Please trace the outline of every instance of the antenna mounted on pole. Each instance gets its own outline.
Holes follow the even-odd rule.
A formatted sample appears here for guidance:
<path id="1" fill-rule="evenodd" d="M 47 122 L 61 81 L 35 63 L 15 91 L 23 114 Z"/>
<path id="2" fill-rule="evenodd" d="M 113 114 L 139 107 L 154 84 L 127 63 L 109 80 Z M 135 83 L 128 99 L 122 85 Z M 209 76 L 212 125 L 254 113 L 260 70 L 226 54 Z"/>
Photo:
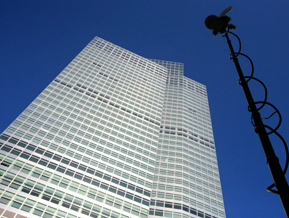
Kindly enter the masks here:
<path id="1" fill-rule="evenodd" d="M 219 16 L 213 15 L 209 15 L 206 19 L 205 21 L 205 25 L 208 29 L 212 29 L 213 31 L 213 35 L 216 36 L 219 32 L 222 33 L 226 32 L 226 28 L 229 27 L 229 29 L 233 29 L 237 28 L 233 25 L 232 24 L 228 24 L 231 19 L 230 17 L 224 15 L 231 10 L 232 6 L 230 6 L 224 10 Z"/>

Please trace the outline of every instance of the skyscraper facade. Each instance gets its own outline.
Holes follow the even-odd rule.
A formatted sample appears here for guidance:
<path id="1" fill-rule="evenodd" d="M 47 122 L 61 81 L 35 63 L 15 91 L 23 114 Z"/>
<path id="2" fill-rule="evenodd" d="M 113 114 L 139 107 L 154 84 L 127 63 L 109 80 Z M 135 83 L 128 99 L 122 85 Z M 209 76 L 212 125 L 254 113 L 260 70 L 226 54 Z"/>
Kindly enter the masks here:
<path id="1" fill-rule="evenodd" d="M 174 62 L 154 60 L 144 58 L 97 37 L 96 36 L 0 136 L 0 214 L 4 217 L 22 218 L 27 217 L 67 217 L 71 218 L 100 217 L 126 218 L 131 217 L 183 217 L 224 218 L 225 214 L 207 97 L 205 86 L 188 78 L 183 75 L 183 64 Z"/>

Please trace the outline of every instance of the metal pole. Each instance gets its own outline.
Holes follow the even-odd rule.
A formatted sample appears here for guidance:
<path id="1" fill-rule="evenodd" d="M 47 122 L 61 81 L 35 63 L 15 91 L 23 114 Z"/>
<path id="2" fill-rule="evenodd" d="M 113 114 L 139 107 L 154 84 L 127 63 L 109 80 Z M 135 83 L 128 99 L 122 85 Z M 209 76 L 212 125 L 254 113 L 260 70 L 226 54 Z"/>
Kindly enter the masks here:
<path id="1" fill-rule="evenodd" d="M 267 133 L 260 115 L 254 102 L 252 95 L 242 71 L 237 57 L 234 51 L 233 47 L 229 38 L 228 33 L 224 33 L 226 38 L 233 58 L 234 63 L 236 67 L 244 93 L 246 97 L 255 125 L 255 131 L 259 136 L 263 149 L 265 153 L 268 165 L 280 198 L 282 204 L 285 212 L 286 216 L 289 217 L 289 187 L 282 169 L 280 165 L 278 157 L 276 156 L 273 148 Z"/>

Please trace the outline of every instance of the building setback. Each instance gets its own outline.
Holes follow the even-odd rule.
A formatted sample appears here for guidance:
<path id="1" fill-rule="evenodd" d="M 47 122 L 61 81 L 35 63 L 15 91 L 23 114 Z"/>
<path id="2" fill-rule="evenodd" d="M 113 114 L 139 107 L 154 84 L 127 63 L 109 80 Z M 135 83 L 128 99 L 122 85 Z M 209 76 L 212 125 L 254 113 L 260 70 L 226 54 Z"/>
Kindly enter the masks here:
<path id="1" fill-rule="evenodd" d="M 74 59 L 43 91 L 0 136 L 0 198 L 0 213 L 4 217 L 22 218 L 27 217 L 67 217 L 71 218 L 102 217 L 124 218 L 133 217 L 167 217 L 186 218 L 193 217 L 214 218 L 225 217 L 223 201 L 213 136 L 206 90 L 205 86 L 184 76 L 182 63 L 147 59 L 119 47 L 96 36 Z"/>

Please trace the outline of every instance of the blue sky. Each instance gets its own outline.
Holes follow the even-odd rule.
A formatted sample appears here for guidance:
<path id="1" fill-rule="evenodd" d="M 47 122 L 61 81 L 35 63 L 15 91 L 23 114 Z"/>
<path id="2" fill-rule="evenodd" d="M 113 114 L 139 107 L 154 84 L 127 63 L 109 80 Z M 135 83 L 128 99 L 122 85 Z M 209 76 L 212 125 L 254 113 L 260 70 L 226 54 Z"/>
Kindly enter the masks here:
<path id="1" fill-rule="evenodd" d="M 229 49 L 225 39 L 219 35 L 215 37 L 204 25 L 205 18 L 212 13 L 218 15 L 231 4 L 233 9 L 227 14 L 238 28 L 234 31 L 242 39 L 242 52 L 251 57 L 255 67 L 255 76 L 264 82 L 268 89 L 268 101 L 274 104 L 281 112 L 283 121 L 279 131 L 288 142 L 289 123 L 288 102 L 289 97 L 288 88 L 289 25 L 288 20 L 289 2 L 284 0 L 274 1 L 264 0 L 244 1 L 206 0 L 202 1 L 184 0 L 112 0 L 102 1 L 98 0 L 66 1 L 61 0 L 39 1 L 20 1 L 10 0 L 0 2 L 0 41 L 1 45 L 0 54 L 1 62 L 0 66 L 1 78 L 0 94 L 2 103 L 0 109 L 0 133 L 4 130 L 90 41 L 95 35 L 100 37 L 144 57 L 185 63 L 186 76 L 207 86 L 223 193 L 227 218 L 261 217 L 266 218 L 285 217 L 278 195 L 266 192 L 266 187 L 271 184 L 272 180 L 260 142 L 252 127 L 246 101 L 241 86 L 237 84 L 238 78 L 233 62 L 229 58 Z M 283 147 L 276 137 L 272 137 L 272 142 L 282 164 L 285 156 Z M 263 99 L 262 87 L 253 81 L 250 85 L 255 100 Z M 245 74 L 249 74 L 250 70 L 248 62 L 240 57 L 240 62 Z M 262 117 L 270 116 L 270 110 L 265 109 Z M 235 48 L 237 45 L 236 40 L 231 37 Z M 272 124 L 278 122 L 273 119 Z"/>

